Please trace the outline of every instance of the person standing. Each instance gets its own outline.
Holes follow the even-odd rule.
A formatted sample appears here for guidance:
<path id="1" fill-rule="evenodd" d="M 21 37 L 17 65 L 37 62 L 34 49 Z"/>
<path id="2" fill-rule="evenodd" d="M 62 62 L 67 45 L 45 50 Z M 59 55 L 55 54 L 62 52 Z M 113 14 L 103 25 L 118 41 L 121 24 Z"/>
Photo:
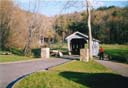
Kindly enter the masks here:
<path id="1" fill-rule="evenodd" d="M 104 58 L 104 50 L 102 46 L 101 46 L 99 50 L 99 54 L 100 60 L 103 60 Z"/>

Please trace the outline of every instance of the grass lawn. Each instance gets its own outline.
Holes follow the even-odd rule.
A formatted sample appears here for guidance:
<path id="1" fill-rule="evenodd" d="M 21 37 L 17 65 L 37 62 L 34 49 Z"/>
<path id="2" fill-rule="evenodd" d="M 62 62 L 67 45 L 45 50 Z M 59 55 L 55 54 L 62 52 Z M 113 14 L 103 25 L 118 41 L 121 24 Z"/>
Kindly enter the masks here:
<path id="1" fill-rule="evenodd" d="M 105 53 L 106 53 L 112 57 L 112 61 L 113 60 L 121 62 L 128 63 L 128 45 L 112 45 L 108 44 L 110 45 L 104 44 L 106 45 L 101 45 L 104 47 L 105 51 Z"/>
<path id="2" fill-rule="evenodd" d="M 124 77 L 121 76 L 114 73 L 110 70 L 99 64 L 97 62 L 91 61 L 87 63 L 79 61 L 75 61 L 71 62 L 49 69 L 49 71 L 41 72 L 37 72 L 30 75 L 25 78 L 17 83 L 14 88 L 48 88 L 128 88 L 128 85 L 126 85 L 128 80 Z"/>
<path id="3" fill-rule="evenodd" d="M 128 63 L 128 45 L 124 45 L 114 44 L 101 44 L 101 47 L 102 45 L 105 50 L 105 53 L 111 56 L 111 60 L 118 61 L 119 62 Z M 69 54 L 67 52 L 67 43 L 64 43 L 63 45 L 59 43 L 55 43 L 57 44 L 52 44 L 51 47 L 51 49 L 56 49 L 61 51 L 65 54 Z M 86 45 L 87 47 L 87 44 Z M 64 53 L 65 52 L 67 53 Z"/>
<path id="4" fill-rule="evenodd" d="M 68 52 L 67 43 L 54 43 L 56 44 L 51 44 L 51 45 L 50 49 L 53 50 L 58 50 L 62 52 L 64 53 L 62 54 L 68 55 Z"/>
<path id="5" fill-rule="evenodd" d="M 12 55 L 0 55 L 0 62 L 11 62 L 24 60 L 29 60 L 34 59 L 34 58 L 22 56 Z"/>

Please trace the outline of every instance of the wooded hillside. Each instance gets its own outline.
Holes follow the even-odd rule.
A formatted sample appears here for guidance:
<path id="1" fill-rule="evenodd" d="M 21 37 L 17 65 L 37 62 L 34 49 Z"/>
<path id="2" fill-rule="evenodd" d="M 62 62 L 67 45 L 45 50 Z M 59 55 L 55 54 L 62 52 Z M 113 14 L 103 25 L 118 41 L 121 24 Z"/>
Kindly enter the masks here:
<path id="1" fill-rule="evenodd" d="M 128 22 L 128 7 L 122 8 L 117 7 L 113 6 L 109 6 L 111 7 L 101 7 L 92 11 L 92 36 L 95 38 L 99 39 L 102 43 L 117 44 L 124 44 L 128 43 L 128 26 L 127 28 Z M 55 24 L 54 23 L 56 32 L 59 36 L 63 35 L 63 38 L 62 39 L 68 35 L 76 31 L 79 31 L 83 33 L 88 34 L 87 19 L 87 15 L 86 11 L 82 11 L 84 12 L 77 12 L 70 14 L 61 15 L 58 17 L 57 18 Z"/>

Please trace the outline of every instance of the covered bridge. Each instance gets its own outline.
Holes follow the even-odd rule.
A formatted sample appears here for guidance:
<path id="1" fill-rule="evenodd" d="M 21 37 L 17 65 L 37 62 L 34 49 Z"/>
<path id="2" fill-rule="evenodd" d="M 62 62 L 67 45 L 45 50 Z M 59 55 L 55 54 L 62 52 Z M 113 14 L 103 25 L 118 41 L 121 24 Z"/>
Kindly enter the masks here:
<path id="1" fill-rule="evenodd" d="M 69 55 L 74 54 L 80 54 L 80 50 L 81 48 L 85 48 L 85 44 L 88 43 L 88 36 L 84 34 L 79 32 L 76 32 L 66 37 L 67 43 L 68 43 L 68 47 Z M 93 40 L 92 44 L 93 42 L 92 47 L 92 54 L 95 56 L 97 56 L 99 52 L 99 40 L 93 38 Z"/>

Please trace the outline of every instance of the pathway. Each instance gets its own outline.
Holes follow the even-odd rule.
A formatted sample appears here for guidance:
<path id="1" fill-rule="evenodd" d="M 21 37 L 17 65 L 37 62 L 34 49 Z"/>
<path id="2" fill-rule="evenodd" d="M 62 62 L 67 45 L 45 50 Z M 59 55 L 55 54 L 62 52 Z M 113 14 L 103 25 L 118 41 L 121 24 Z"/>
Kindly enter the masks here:
<path id="1" fill-rule="evenodd" d="M 97 62 L 109 68 L 123 76 L 128 77 L 128 64 L 124 64 L 116 62 L 108 61 L 100 60 L 96 60 Z"/>
<path id="2" fill-rule="evenodd" d="M 55 58 L 57 59 L 47 59 L 43 60 L 42 58 L 42 60 L 30 61 L 14 63 L 0 64 L 0 88 L 10 88 L 6 86 L 9 86 L 7 85 L 11 86 L 13 86 L 8 84 L 10 83 L 17 79 L 18 78 L 23 76 L 24 75 L 29 74 L 33 72 L 38 72 L 36 71 L 44 70 L 50 67 L 55 66 L 69 61 L 71 60 L 65 59 L 59 59 Z"/>

